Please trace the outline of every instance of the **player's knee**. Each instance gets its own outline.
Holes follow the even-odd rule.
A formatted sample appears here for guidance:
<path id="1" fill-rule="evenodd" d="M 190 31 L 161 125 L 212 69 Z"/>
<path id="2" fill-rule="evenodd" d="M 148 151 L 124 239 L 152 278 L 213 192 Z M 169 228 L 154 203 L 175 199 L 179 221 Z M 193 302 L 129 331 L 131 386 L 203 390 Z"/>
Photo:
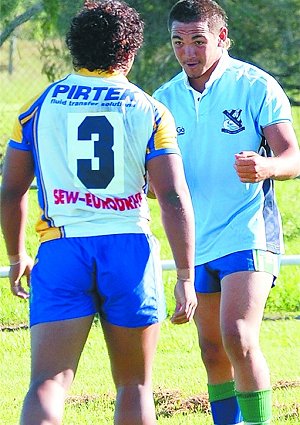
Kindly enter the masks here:
<path id="1" fill-rule="evenodd" d="M 246 359 L 251 357 L 253 352 L 255 352 L 259 347 L 259 342 L 252 333 L 248 330 L 245 332 L 243 332 L 237 328 L 231 329 L 222 333 L 223 338 L 223 342 L 226 352 L 232 361 L 242 361 Z"/>
<path id="2" fill-rule="evenodd" d="M 54 379 L 50 379 L 46 378 L 47 379 L 37 379 L 32 381 L 30 385 L 29 392 L 35 395 L 36 398 L 42 402 L 45 400 L 49 400 L 49 405 L 51 400 L 55 401 L 60 402 L 60 400 L 64 400 L 66 395 L 67 389 L 62 383 Z"/>
<path id="3" fill-rule="evenodd" d="M 38 379 L 32 381 L 27 394 L 25 398 L 22 413 L 21 425 L 26 425 L 31 423 L 36 419 L 36 423 L 43 421 L 52 425 L 58 425 L 62 423 L 64 408 L 64 404 L 66 393 L 65 389 L 57 382 L 49 379 L 44 380 L 42 379 Z"/>
<path id="4" fill-rule="evenodd" d="M 204 365 L 205 363 L 206 368 L 210 369 L 215 367 L 223 363 L 224 359 L 226 358 L 226 354 L 225 352 L 222 344 L 205 341 L 204 343 L 203 341 L 200 347 L 201 349 L 201 355 Z"/>

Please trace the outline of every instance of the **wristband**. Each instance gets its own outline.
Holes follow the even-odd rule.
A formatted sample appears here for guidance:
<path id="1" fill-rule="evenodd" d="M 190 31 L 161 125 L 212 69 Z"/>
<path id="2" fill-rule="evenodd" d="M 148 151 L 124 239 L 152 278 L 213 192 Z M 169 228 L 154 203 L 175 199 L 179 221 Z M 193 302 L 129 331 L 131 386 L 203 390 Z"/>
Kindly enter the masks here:
<path id="1" fill-rule="evenodd" d="M 181 280 L 191 280 L 194 276 L 194 270 L 189 268 L 184 269 L 178 268 L 177 269 L 177 278 Z"/>
<path id="2" fill-rule="evenodd" d="M 25 252 L 22 253 L 14 255 L 8 255 L 10 266 L 13 266 L 19 264 L 27 257 L 27 253 Z"/>

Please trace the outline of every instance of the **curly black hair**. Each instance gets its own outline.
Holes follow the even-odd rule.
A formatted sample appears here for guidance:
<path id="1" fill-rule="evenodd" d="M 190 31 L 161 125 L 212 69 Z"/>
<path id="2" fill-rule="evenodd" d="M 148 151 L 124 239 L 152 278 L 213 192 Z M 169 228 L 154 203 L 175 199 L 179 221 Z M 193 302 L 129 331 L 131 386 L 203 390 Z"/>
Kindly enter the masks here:
<path id="1" fill-rule="evenodd" d="M 143 40 L 143 36 L 144 24 L 137 11 L 126 3 L 120 0 L 104 0 L 102 1 L 86 1 L 83 9 L 72 19 L 69 31 L 66 35 L 66 43 L 71 53 L 74 69 L 86 68 L 90 71 L 99 70 L 108 71 L 106 70 L 126 69 L 129 60 L 135 56 L 138 50 L 142 46 Z"/>

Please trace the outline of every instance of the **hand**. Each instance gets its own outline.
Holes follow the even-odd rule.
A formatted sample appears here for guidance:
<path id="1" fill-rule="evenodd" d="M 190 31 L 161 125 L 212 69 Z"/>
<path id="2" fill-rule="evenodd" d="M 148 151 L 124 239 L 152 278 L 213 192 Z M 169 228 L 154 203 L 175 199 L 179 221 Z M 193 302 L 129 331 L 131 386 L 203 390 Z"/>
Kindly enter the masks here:
<path id="1" fill-rule="evenodd" d="M 191 322 L 193 318 L 197 304 L 197 299 L 194 287 L 194 281 L 190 279 L 179 279 L 179 277 L 175 286 L 174 293 L 176 301 L 176 306 L 174 314 L 171 318 L 171 322 L 174 324 L 181 324 Z"/>
<path id="2" fill-rule="evenodd" d="M 27 285 L 30 288 L 30 274 L 33 267 L 34 262 L 32 258 L 27 255 L 19 261 L 14 264 L 11 264 L 9 273 L 9 277 L 11 289 L 11 292 L 16 296 L 23 299 L 27 299 L 29 297 L 29 293 L 22 287 L 21 280 L 22 276 L 26 277 Z"/>
<path id="3" fill-rule="evenodd" d="M 236 171 L 241 182 L 248 183 L 256 183 L 262 181 L 271 177 L 273 173 L 272 173 L 270 165 L 273 158 L 267 158 L 260 155 L 255 152 L 251 151 L 245 151 L 235 155 L 235 162 L 234 167 Z"/>

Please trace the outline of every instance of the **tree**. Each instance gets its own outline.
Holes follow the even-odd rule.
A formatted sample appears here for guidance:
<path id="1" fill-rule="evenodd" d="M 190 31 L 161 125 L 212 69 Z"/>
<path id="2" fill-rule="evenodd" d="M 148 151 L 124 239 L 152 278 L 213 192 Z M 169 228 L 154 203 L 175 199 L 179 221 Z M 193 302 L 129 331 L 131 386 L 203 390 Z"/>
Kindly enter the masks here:
<path id="1" fill-rule="evenodd" d="M 32 18 L 37 15 L 43 10 L 43 6 L 42 1 L 34 4 L 19 14 L 11 18 L 11 16 L 16 9 L 17 11 L 20 1 L 18 0 L 8 2 L 1 2 L 0 6 L 1 16 L 2 25 L 4 28 L 0 34 L 0 47 L 9 37 L 13 33 L 15 29 L 23 24 Z"/>
<path id="2" fill-rule="evenodd" d="M 70 2 L 57 0 L 11 0 L 8 2 L 0 2 L 1 9 L 0 28 L 2 28 L 0 35 L 0 47 L 13 33 L 16 29 L 26 22 L 32 20 L 32 25 L 40 36 L 39 40 L 41 57 L 43 64 L 42 72 L 47 75 L 50 81 L 54 79 L 69 68 L 69 56 L 64 45 L 64 35 L 69 24 L 71 17 L 84 5 L 84 0 L 74 0 Z"/>
<path id="3" fill-rule="evenodd" d="M 299 56 L 300 46 L 299 26 L 300 16 L 300 0 L 254 0 L 250 1 L 218 0 L 229 16 L 229 34 L 233 42 L 231 51 L 232 55 L 257 65 L 263 68 L 277 79 L 288 93 L 293 104 L 300 104 L 300 60 Z M 82 7 L 84 0 L 63 1 L 57 0 L 12 0 L 5 2 L 1 2 L 1 10 L 0 27 L 3 31 L 0 35 L 0 47 L 2 38 L 11 36 L 14 27 L 22 24 L 22 19 L 33 19 L 32 24 L 41 27 L 41 54 L 44 65 L 43 70 L 50 80 L 59 77 L 69 68 L 69 56 L 64 45 L 64 35 L 69 25 L 70 18 Z M 145 22 L 145 43 L 138 55 L 130 75 L 131 80 L 141 86 L 151 94 L 161 84 L 180 70 L 172 51 L 167 28 L 167 18 L 170 8 L 175 4 L 176 0 L 126 0 L 139 11 Z"/>
<path id="4" fill-rule="evenodd" d="M 300 87 L 300 39 L 299 32 L 300 10 L 300 0 L 270 0 L 268 3 L 263 0 L 258 0 L 238 2 L 234 0 L 220 0 L 220 4 L 224 7 L 228 14 L 229 18 L 229 34 L 233 41 L 232 55 L 254 64 L 258 65 L 274 76 L 281 84 L 290 96 L 291 101 L 295 105 L 300 105 L 299 99 Z"/>
<path id="5" fill-rule="evenodd" d="M 161 84 L 178 72 L 180 68 L 177 62 L 174 58 L 173 52 L 171 47 L 170 38 L 167 28 L 167 22 L 168 12 L 175 2 L 174 0 L 167 0 L 163 1 L 157 0 L 148 1 L 138 0 L 128 0 L 128 3 L 137 9 L 145 22 L 144 41 L 144 45 L 138 54 L 130 75 L 131 80 L 142 86 L 147 91 L 151 93 Z"/>

